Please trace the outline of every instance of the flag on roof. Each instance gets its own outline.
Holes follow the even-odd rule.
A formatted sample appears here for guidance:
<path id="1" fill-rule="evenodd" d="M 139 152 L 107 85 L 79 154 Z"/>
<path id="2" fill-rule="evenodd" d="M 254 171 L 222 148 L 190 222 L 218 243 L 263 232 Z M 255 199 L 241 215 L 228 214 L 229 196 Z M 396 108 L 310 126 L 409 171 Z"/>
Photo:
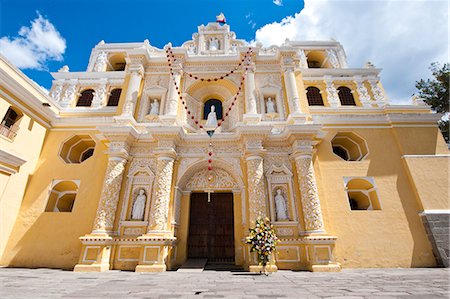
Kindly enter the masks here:
<path id="1" fill-rule="evenodd" d="M 219 23 L 225 24 L 226 23 L 226 19 L 223 13 L 221 13 L 217 16 L 216 17 L 216 22 Z"/>

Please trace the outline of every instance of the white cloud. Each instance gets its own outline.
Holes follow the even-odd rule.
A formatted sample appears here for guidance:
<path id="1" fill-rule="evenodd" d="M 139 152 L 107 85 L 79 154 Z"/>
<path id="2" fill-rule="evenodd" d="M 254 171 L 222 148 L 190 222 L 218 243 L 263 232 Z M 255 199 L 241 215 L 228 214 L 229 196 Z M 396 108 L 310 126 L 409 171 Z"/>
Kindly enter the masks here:
<path id="1" fill-rule="evenodd" d="M 255 40 L 267 46 L 274 44 L 282 44 L 286 38 L 293 40 L 328 40 L 332 37 L 342 43 L 348 57 L 349 67 L 362 67 L 366 61 L 371 61 L 377 67 L 383 68 L 381 75 L 383 84 L 393 103 L 405 103 L 415 90 L 415 81 L 421 78 L 431 77 L 428 67 L 432 61 L 448 62 L 448 1 L 374 1 L 345 1 L 305 0 L 305 6 L 303 10 L 293 16 L 288 16 L 280 22 L 275 22 L 264 26 L 257 30 Z"/>
<path id="2" fill-rule="evenodd" d="M 273 3 L 278 6 L 283 6 L 282 1 L 283 0 L 273 0 Z"/>
<path id="3" fill-rule="evenodd" d="M 66 42 L 65 40 L 50 21 L 43 17 L 38 11 L 38 16 L 31 23 L 30 27 L 21 27 L 16 37 L 4 37 L 0 38 L 0 53 L 15 65 L 20 68 L 27 69 L 46 69 L 46 63 L 51 60 L 62 61 L 66 46 Z"/>

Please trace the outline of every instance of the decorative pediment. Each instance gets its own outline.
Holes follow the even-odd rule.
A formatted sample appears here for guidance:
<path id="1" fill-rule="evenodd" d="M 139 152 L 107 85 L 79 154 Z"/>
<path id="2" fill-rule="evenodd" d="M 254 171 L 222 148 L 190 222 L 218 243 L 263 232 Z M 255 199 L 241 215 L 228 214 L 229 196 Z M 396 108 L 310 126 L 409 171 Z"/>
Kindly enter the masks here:
<path id="1" fill-rule="evenodd" d="M 198 190 L 206 190 L 210 189 L 215 190 L 226 190 L 239 189 L 239 187 L 232 176 L 226 171 L 220 168 L 216 168 L 211 171 L 211 180 L 207 179 L 210 174 L 208 170 L 204 169 L 198 172 L 193 176 L 189 180 L 186 185 L 186 189 L 191 191 Z"/>
<path id="2" fill-rule="evenodd" d="M 182 45 L 187 51 L 189 55 L 238 55 L 238 48 L 246 45 L 246 41 L 236 39 L 235 33 L 230 31 L 229 25 L 222 25 L 212 22 L 198 27 L 198 33 L 194 33 L 191 41 L 187 41 Z"/>
<path id="3" fill-rule="evenodd" d="M 272 164 L 268 169 L 266 173 L 266 176 L 271 177 L 292 177 L 293 175 L 286 165 L 278 165 Z"/>

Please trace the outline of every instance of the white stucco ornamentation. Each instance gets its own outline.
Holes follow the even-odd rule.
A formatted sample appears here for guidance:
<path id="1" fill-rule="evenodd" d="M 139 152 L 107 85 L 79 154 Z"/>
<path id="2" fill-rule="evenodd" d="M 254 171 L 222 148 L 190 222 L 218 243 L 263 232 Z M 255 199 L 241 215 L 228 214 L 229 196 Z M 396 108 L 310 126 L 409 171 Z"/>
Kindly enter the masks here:
<path id="1" fill-rule="evenodd" d="M 121 157 L 110 157 L 108 163 L 105 179 L 103 184 L 103 188 L 94 224 L 94 232 L 104 233 L 108 231 L 112 230 L 117 207 L 122 180 L 126 162 L 127 160 Z"/>
<path id="2" fill-rule="evenodd" d="M 333 83 L 334 82 L 330 79 L 324 81 L 326 82 L 326 87 L 327 99 L 331 107 L 336 107 L 340 106 L 340 102 L 337 90 Z"/>
<path id="3" fill-rule="evenodd" d="M 371 101 L 368 91 L 363 82 L 359 81 L 357 81 L 357 90 L 359 97 L 360 100 L 363 106 L 371 106 L 370 100 Z"/>
<path id="4" fill-rule="evenodd" d="M 124 107 L 122 115 L 133 115 L 135 106 L 137 101 L 138 94 L 143 74 L 143 65 L 132 65 L 129 69 L 130 73 L 130 77 L 126 94 Z"/>
<path id="5" fill-rule="evenodd" d="M 372 93 L 376 102 L 379 107 L 385 105 L 387 101 L 385 95 L 383 91 L 378 84 L 378 80 L 369 80 L 369 81 L 371 88 Z"/>
<path id="6" fill-rule="evenodd" d="M 300 59 L 299 63 L 299 67 L 302 68 L 308 68 L 307 59 L 305 52 L 303 49 L 299 49 L 298 53 L 299 61 Z"/>
<path id="7" fill-rule="evenodd" d="M 335 68 L 339 68 L 340 66 L 338 58 L 334 49 L 327 49 L 326 52 L 328 60 L 334 69 Z"/>
<path id="8" fill-rule="evenodd" d="M 106 100 L 106 96 L 107 92 L 106 88 L 106 84 L 100 84 L 95 90 L 94 97 L 92 103 L 92 107 L 99 107 L 105 104 Z"/>
<path id="9" fill-rule="evenodd" d="M 71 104 L 75 99 L 76 94 L 77 90 L 77 82 L 71 82 L 69 86 L 68 86 L 66 90 L 63 98 L 61 102 L 60 101 L 61 106 L 65 107 L 69 107 Z"/>
<path id="10" fill-rule="evenodd" d="M 324 231 L 324 227 L 322 215 L 314 171 L 311 156 L 305 155 L 300 155 L 295 158 L 299 184 L 301 193 L 302 205 L 306 231 Z"/>
<path id="11" fill-rule="evenodd" d="M 107 53 L 102 51 L 98 55 L 95 63 L 94 70 L 96 72 L 102 72 L 106 70 L 107 64 Z"/>
<path id="12" fill-rule="evenodd" d="M 50 94 L 50 95 L 53 99 L 55 102 L 59 102 L 61 99 L 63 88 L 63 87 L 62 83 L 58 83 L 60 82 L 56 83 Z"/>
<path id="13" fill-rule="evenodd" d="M 173 171 L 174 159 L 170 157 L 159 157 L 157 163 L 157 170 L 152 203 L 151 210 L 151 215 L 150 219 L 149 232 L 154 231 L 163 231 L 167 229 L 167 225 L 169 213 L 169 207 L 170 197 L 172 182 L 172 177 Z"/>
<path id="14" fill-rule="evenodd" d="M 263 158 L 259 156 L 251 156 L 247 158 L 248 191 L 249 195 L 249 214 L 250 222 L 254 222 L 258 217 L 266 217 L 266 199 L 264 179 Z"/>

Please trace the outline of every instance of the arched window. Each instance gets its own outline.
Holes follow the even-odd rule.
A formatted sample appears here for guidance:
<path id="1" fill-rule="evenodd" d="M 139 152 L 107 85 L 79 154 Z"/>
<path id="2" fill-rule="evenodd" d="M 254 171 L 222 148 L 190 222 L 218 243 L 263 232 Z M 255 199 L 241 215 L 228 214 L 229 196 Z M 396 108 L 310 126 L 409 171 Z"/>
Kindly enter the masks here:
<path id="1" fill-rule="evenodd" d="M 215 106 L 215 110 L 216 114 L 218 120 L 222 119 L 222 103 L 220 100 L 216 99 L 211 99 L 207 101 L 206 101 L 204 105 L 203 114 L 203 119 L 207 119 L 208 114 L 211 112 L 211 106 Z"/>
<path id="2" fill-rule="evenodd" d="M 122 90 L 121 88 L 115 88 L 117 89 L 113 89 L 110 93 L 109 100 L 108 98 L 107 106 L 118 106 L 119 101 Z"/>
<path id="3" fill-rule="evenodd" d="M 342 106 L 347 106 L 345 105 L 352 106 L 356 106 L 356 104 L 352 93 L 351 92 L 350 88 L 342 86 L 337 89 L 338 91 L 339 98 Z"/>
<path id="4" fill-rule="evenodd" d="M 311 86 L 306 89 L 307 91 L 307 96 L 308 104 L 311 106 L 322 106 L 324 105 L 322 97 L 320 93 L 320 90 L 316 87 Z"/>
<path id="5" fill-rule="evenodd" d="M 82 91 L 79 98 L 78 99 L 76 106 L 81 107 L 89 107 L 91 106 L 94 94 L 94 90 L 92 89 L 88 89 L 83 91 Z"/>

